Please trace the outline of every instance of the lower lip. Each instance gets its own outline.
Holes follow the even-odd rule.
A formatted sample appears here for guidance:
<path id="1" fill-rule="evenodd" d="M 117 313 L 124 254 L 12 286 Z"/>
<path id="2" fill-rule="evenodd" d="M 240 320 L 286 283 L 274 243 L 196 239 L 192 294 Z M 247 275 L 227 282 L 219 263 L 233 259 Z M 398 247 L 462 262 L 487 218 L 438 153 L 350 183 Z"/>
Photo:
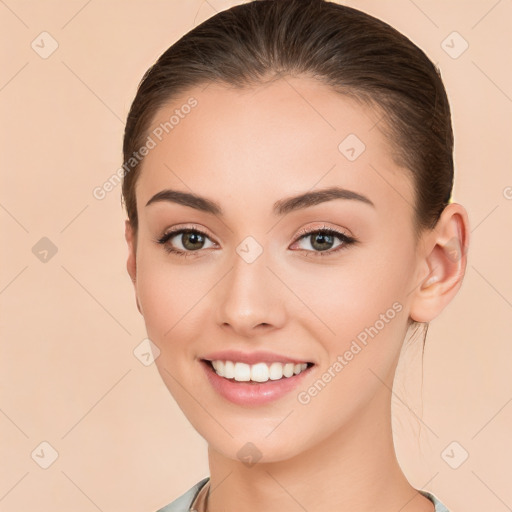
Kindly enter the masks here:
<path id="1" fill-rule="evenodd" d="M 219 376 L 214 370 L 209 363 L 201 360 L 201 364 L 212 387 L 223 397 L 229 401 L 238 405 L 256 406 L 268 403 L 278 399 L 295 389 L 303 380 L 313 367 L 310 367 L 298 374 L 291 377 L 284 377 L 278 380 L 269 380 L 262 383 L 258 383 L 250 381 L 241 382 Z"/>

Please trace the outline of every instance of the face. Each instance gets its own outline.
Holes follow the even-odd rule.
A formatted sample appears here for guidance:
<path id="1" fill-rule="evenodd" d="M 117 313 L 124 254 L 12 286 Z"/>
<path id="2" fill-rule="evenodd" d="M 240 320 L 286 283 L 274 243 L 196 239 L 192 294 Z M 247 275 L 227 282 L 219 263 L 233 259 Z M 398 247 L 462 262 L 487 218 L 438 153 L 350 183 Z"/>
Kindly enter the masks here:
<path id="1" fill-rule="evenodd" d="M 288 459 L 371 414 L 383 415 L 375 406 L 385 387 L 391 387 L 394 370 L 407 329 L 411 292 L 418 283 L 418 263 L 413 231 L 413 189 L 408 173 L 393 161 L 389 142 L 380 131 L 379 114 L 309 78 L 289 78 L 249 89 L 238 90 L 216 85 L 193 89 L 158 112 L 150 132 L 155 144 L 145 158 L 136 188 L 139 224 L 136 251 L 131 255 L 137 299 L 150 338 L 160 352 L 155 361 L 161 377 L 190 422 L 214 450 L 234 460 L 241 457 L 239 450 L 251 441 L 265 462 Z M 265 382 L 238 381 L 215 375 L 208 359 L 263 362 L 274 377 Z M 308 364 L 306 371 L 278 379 L 281 366 L 271 360 Z M 161 128 L 175 113 L 177 117 L 168 133 Z M 243 379 L 246 366 L 237 364 L 238 378 Z M 258 364 L 248 371 L 258 380 Z M 190 193 L 208 201 L 191 200 Z M 183 193 L 156 195 L 165 190 Z M 331 188 L 331 193 L 315 194 Z"/>

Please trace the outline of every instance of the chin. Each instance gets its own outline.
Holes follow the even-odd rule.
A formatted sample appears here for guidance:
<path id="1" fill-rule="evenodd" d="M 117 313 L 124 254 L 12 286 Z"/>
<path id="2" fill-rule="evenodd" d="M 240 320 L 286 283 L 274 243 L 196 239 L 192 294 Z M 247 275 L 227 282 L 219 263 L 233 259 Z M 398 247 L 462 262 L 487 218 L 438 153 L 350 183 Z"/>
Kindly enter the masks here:
<path id="1" fill-rule="evenodd" d="M 224 457 L 245 464 L 248 468 L 257 463 L 260 464 L 282 462 L 295 458 L 306 448 L 297 438 L 296 440 L 288 438 L 285 445 L 283 438 L 274 433 L 269 436 L 276 436 L 271 440 L 263 434 L 251 436 L 247 431 L 244 435 L 237 436 L 233 431 L 234 438 L 224 439 L 224 443 L 216 439 L 211 441 L 207 439 L 209 449 L 220 454 Z"/>

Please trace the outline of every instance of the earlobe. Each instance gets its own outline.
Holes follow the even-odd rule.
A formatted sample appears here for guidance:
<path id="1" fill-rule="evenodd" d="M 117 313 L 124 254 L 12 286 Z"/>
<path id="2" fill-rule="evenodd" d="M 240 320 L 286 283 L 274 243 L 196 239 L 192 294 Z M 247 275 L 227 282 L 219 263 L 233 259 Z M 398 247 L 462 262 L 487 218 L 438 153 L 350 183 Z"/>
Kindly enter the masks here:
<path id="1" fill-rule="evenodd" d="M 439 315 L 456 294 L 462 284 L 467 262 L 467 252 L 469 241 L 469 224 L 466 210 L 460 204 L 450 203 L 444 210 L 435 228 L 428 236 L 425 248 L 419 280 L 415 289 L 410 311 L 411 318 L 418 322 L 429 322 Z"/>

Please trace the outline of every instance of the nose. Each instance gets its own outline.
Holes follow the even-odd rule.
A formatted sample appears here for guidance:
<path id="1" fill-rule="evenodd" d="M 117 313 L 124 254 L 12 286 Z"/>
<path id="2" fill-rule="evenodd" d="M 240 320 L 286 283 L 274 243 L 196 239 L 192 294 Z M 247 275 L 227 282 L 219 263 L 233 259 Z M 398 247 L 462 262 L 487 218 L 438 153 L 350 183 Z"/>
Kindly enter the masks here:
<path id="1" fill-rule="evenodd" d="M 230 330 L 235 334 L 241 337 L 252 337 L 267 333 L 284 325 L 286 316 L 284 291 L 282 285 L 271 270 L 267 266 L 264 252 L 260 257 L 250 264 L 237 255 L 233 260 L 233 267 L 220 284 L 215 298 L 217 322 L 223 329 Z"/>

